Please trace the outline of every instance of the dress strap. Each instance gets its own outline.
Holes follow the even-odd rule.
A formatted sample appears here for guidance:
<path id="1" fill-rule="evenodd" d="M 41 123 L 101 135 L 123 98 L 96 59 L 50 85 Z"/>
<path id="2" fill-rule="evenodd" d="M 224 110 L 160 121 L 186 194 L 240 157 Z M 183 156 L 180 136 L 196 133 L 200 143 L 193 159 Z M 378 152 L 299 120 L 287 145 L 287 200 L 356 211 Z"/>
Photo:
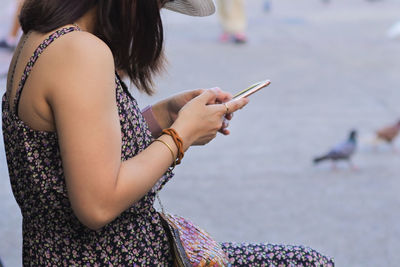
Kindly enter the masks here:
<path id="1" fill-rule="evenodd" d="M 49 37 L 42 42 L 34 52 L 32 56 L 27 64 L 25 68 L 17 89 L 14 100 L 13 111 L 16 114 L 18 114 L 18 106 L 22 92 L 22 91 L 27 80 L 36 62 L 45 49 L 58 38 L 68 33 L 75 31 L 80 31 L 80 28 L 78 26 L 74 25 L 75 26 L 66 27 L 56 31 L 56 32 L 52 33 Z"/>

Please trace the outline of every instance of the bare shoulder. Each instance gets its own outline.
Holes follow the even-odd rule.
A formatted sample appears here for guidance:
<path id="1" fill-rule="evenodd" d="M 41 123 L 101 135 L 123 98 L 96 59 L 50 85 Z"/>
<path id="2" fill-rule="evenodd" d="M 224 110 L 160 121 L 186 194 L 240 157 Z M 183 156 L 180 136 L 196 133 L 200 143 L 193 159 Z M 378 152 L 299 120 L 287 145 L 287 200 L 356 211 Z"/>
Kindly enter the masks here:
<path id="1" fill-rule="evenodd" d="M 105 53 L 111 56 L 111 51 L 104 41 L 99 38 L 93 34 L 83 31 L 76 31 L 71 33 L 64 36 L 64 40 L 63 44 L 65 49 L 77 52 L 96 53 Z"/>
<path id="2" fill-rule="evenodd" d="M 44 94 L 46 101 L 52 108 L 55 113 L 60 110 L 67 110 L 65 106 L 81 108 L 91 106 L 94 111 L 98 106 L 115 105 L 115 69 L 113 56 L 109 47 L 100 39 L 90 33 L 77 31 L 68 34 L 62 37 L 63 40 L 53 47 L 48 63 L 45 67 L 47 75 L 45 79 L 48 81 Z"/>
<path id="3" fill-rule="evenodd" d="M 64 64 L 69 62 L 74 63 L 77 61 L 84 66 L 90 62 L 95 63 L 102 63 L 109 67 L 114 67 L 113 55 L 110 49 L 101 39 L 94 35 L 90 33 L 82 31 L 76 31 L 62 37 L 63 40 L 55 48 L 64 61 L 62 63 Z"/>
<path id="4" fill-rule="evenodd" d="M 99 91 L 104 86 L 98 86 L 97 83 L 112 85 L 115 81 L 115 72 L 114 59 L 110 48 L 100 39 L 91 33 L 76 31 L 63 36 L 52 49 L 49 54 L 48 61 L 46 68 L 46 74 L 50 77 L 48 86 L 50 94 L 55 93 L 60 90 L 70 90 L 75 87 L 81 91 L 79 88 L 86 88 L 86 91 L 93 89 Z M 74 86 L 79 83 L 82 86 Z"/>

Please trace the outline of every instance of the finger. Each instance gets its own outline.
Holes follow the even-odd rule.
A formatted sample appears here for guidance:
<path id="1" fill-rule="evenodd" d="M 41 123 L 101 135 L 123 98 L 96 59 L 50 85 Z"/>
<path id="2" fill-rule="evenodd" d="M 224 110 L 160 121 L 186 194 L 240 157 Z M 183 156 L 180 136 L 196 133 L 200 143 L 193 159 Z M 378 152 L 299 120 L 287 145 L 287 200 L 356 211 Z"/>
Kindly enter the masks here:
<path id="1" fill-rule="evenodd" d="M 232 98 L 232 94 L 228 92 L 223 91 L 220 89 L 219 88 L 219 93 L 217 97 L 217 101 L 219 101 L 221 103 L 227 102 L 231 100 Z"/>
<path id="2" fill-rule="evenodd" d="M 192 97 L 190 98 L 194 98 L 202 94 L 205 90 L 206 89 L 196 89 L 191 91 L 191 95 Z"/>
<path id="3" fill-rule="evenodd" d="M 226 119 L 224 119 L 222 125 L 221 129 L 223 129 L 229 127 L 229 121 Z"/>
<path id="4" fill-rule="evenodd" d="M 215 88 L 211 88 L 208 90 L 213 90 L 217 95 L 216 101 L 212 104 L 217 104 L 226 102 L 232 99 L 232 98 L 231 94 L 223 91 L 218 87 L 213 87 Z"/>
<path id="5" fill-rule="evenodd" d="M 225 103 L 221 103 L 223 104 L 212 104 L 208 105 L 208 107 L 212 113 L 213 111 L 217 116 L 222 117 L 224 117 L 227 113 L 227 109 L 225 105 Z"/>
<path id="6" fill-rule="evenodd" d="M 219 132 L 224 135 L 229 135 L 230 133 L 230 131 L 229 130 L 224 128 L 225 129 L 221 129 Z"/>
<path id="7" fill-rule="evenodd" d="M 216 90 L 212 89 L 208 90 L 206 90 L 197 97 L 196 98 L 201 102 L 205 104 L 208 104 L 215 103 L 215 101 L 217 97 L 218 94 Z"/>
<path id="8" fill-rule="evenodd" d="M 241 99 L 230 101 L 226 103 L 225 104 L 225 110 L 227 105 L 228 108 L 228 112 L 226 113 L 232 113 L 242 108 L 246 105 L 248 104 L 249 100 L 248 98 L 241 98 Z"/>
<path id="9" fill-rule="evenodd" d="M 229 127 L 229 121 L 225 118 L 223 118 L 222 125 L 220 129 L 217 131 L 225 135 L 227 135 L 227 131 L 228 133 L 230 132 L 226 129 Z"/>
<path id="10" fill-rule="evenodd" d="M 227 113 L 229 114 L 225 114 L 225 119 L 227 120 L 231 120 L 233 117 L 233 113 Z"/>
<path id="11" fill-rule="evenodd" d="M 210 88 L 207 90 L 212 90 L 216 92 L 217 94 L 217 99 L 215 103 L 223 103 L 231 100 L 233 96 L 232 95 L 231 93 L 222 90 L 218 87 L 212 87 L 214 88 Z"/>
<path id="12" fill-rule="evenodd" d="M 207 89 L 210 90 L 214 92 L 216 94 L 217 98 L 215 102 L 216 103 L 219 101 L 221 104 L 220 98 L 219 100 L 221 93 L 222 95 L 222 90 L 218 87 L 215 87 Z"/>
<path id="13" fill-rule="evenodd" d="M 213 90 L 214 91 L 219 95 L 221 92 L 222 94 L 222 90 L 218 87 L 215 87 L 207 89 L 209 90 Z"/>

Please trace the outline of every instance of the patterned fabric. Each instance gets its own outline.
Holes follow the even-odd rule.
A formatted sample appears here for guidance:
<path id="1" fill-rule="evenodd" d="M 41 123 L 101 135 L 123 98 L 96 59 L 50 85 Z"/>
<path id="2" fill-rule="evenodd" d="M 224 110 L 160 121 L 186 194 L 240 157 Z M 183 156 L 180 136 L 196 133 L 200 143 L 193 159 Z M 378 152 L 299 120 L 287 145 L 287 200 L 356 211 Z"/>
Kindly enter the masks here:
<path id="1" fill-rule="evenodd" d="M 329 267 L 333 267 L 334 265 L 333 259 L 323 256 L 315 250 L 301 246 L 280 245 L 266 244 L 251 244 L 243 243 L 239 244 L 235 243 L 222 243 L 222 248 L 227 254 L 230 260 L 231 266 L 278 267 Z"/>
<path id="2" fill-rule="evenodd" d="M 17 90 L 13 108 L 9 104 L 9 91 L 5 93 L 2 100 L 2 119 L 3 135 L 11 185 L 14 196 L 21 210 L 23 218 L 23 266 L 172 266 L 172 259 L 168 241 L 158 214 L 153 207 L 155 195 L 173 175 L 169 170 L 143 198 L 113 221 L 98 231 L 93 231 L 82 225 L 73 212 L 68 197 L 58 142 L 57 133 L 34 130 L 20 120 L 17 113 L 19 100 L 25 83 L 35 63 L 48 45 L 61 36 L 80 29 L 74 27 L 68 27 L 55 32 L 40 45 L 28 62 Z M 237 245 L 224 243 L 223 248 L 228 255 L 233 266 L 333 266 L 330 260 L 310 249 L 299 247 L 264 245 Z M 121 154 L 122 161 L 132 158 L 147 147 L 152 142 L 152 136 L 135 100 L 130 94 L 123 82 L 116 75 L 116 102 L 120 119 L 122 141 Z"/>

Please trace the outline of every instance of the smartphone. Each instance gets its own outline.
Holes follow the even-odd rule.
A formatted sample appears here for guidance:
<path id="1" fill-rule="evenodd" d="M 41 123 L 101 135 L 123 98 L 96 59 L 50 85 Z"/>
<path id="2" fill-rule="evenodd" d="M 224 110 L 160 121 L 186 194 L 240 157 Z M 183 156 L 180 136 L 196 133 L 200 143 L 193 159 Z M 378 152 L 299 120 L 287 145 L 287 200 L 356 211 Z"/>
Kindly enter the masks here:
<path id="1" fill-rule="evenodd" d="M 270 80 L 265 80 L 254 84 L 247 88 L 241 91 L 234 95 L 232 100 L 235 100 L 250 96 L 250 95 L 267 86 L 271 83 Z"/>

